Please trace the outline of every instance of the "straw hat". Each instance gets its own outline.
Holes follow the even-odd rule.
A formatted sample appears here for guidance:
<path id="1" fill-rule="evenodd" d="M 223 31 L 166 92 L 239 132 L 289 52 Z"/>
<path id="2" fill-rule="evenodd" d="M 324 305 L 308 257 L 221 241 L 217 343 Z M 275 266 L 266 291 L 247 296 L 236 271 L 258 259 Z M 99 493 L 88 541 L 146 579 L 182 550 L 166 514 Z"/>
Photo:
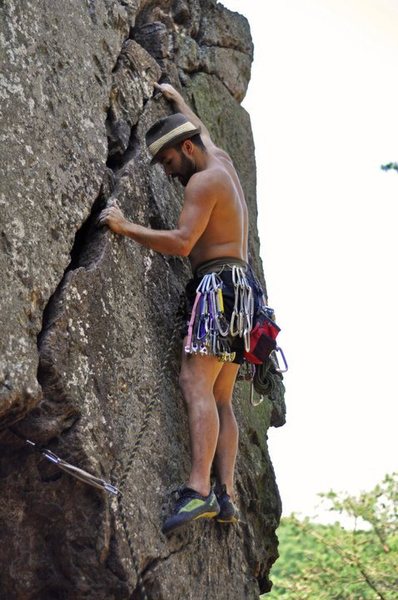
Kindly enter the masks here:
<path id="1" fill-rule="evenodd" d="M 181 141 L 188 139 L 197 134 L 200 133 L 200 129 L 196 127 L 181 113 L 176 113 L 159 120 L 146 132 L 146 142 L 148 150 L 152 157 L 151 163 L 156 162 L 159 152 Z"/>

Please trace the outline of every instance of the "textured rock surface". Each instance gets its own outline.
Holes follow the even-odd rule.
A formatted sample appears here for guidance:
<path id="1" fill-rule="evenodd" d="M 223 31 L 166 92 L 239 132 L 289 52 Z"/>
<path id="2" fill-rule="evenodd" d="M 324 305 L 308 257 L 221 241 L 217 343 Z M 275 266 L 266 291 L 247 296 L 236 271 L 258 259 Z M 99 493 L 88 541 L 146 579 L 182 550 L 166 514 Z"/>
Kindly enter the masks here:
<path id="1" fill-rule="evenodd" d="M 276 528 L 280 514 L 280 501 L 266 444 L 266 433 L 274 409 L 269 398 L 256 410 L 249 406 L 245 385 L 238 384 L 235 399 L 241 432 L 237 487 L 244 522 L 236 529 L 202 522 L 168 541 L 159 532 L 170 489 L 185 479 L 189 463 L 187 424 L 184 407 L 177 385 L 179 349 L 176 345 L 165 378 L 159 378 L 180 295 L 191 271 L 186 260 L 159 255 L 95 227 L 95 218 L 110 196 L 115 195 L 129 218 L 156 228 L 173 228 L 181 208 L 182 190 L 178 183 L 167 180 L 158 165 L 149 170 L 143 135 L 153 121 L 171 110 L 162 98 L 153 97 L 153 81 L 168 79 L 180 88 L 221 146 L 231 153 L 239 172 L 250 209 L 250 249 L 254 264 L 261 271 L 256 223 L 255 164 L 249 117 L 240 106 L 250 75 L 252 45 L 246 20 L 210 0 L 86 0 L 38 0 L 34 2 L 3 1 L 1 39 L 3 62 L 0 84 L 4 175 L 0 195 L 1 342 L 0 391 L 1 458 L 0 463 L 0 597 L 11 600 L 96 598 L 100 600 L 145 598 L 137 583 L 137 568 L 145 584 L 148 597 L 154 600 L 224 598 L 253 599 L 269 588 L 269 569 L 276 556 Z M 68 476 L 31 449 L 22 439 L 31 439 L 90 472 L 118 484 L 145 417 L 146 406 L 156 396 L 156 404 L 126 480 L 122 500 L 136 562 L 135 569 L 115 499 Z"/>

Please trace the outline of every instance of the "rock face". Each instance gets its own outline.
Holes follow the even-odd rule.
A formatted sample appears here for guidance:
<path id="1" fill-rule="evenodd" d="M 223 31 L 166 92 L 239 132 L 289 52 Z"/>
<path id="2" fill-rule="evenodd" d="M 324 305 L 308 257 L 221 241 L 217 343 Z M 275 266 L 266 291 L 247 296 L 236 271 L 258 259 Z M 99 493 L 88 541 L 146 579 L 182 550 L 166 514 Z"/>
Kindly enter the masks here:
<path id="1" fill-rule="evenodd" d="M 241 433 L 236 486 L 244 522 L 235 528 L 200 522 L 168 540 L 159 533 L 170 490 L 185 480 L 189 465 L 189 441 L 185 411 L 178 387 L 179 343 L 170 344 L 179 297 L 191 272 L 186 259 L 165 257 L 96 227 L 96 217 L 110 197 L 115 195 L 128 218 L 155 228 L 173 228 L 181 208 L 182 187 L 167 180 L 158 165 L 149 169 L 144 140 L 145 131 L 158 118 L 171 112 L 167 102 L 153 94 L 153 81 L 168 80 L 178 87 L 209 128 L 216 142 L 231 154 L 240 176 L 250 211 L 250 251 L 256 271 L 262 276 L 258 248 L 254 151 L 249 117 L 240 105 L 250 77 L 252 46 L 247 20 L 211 0 L 43 0 L 29 1 L 4 0 L 1 9 L 3 63 L 0 84 L 2 103 L 2 188 L 0 192 L 1 352 L 0 375 L 0 591 L 5 600 L 89 599 L 124 600 L 254 599 L 270 588 L 269 570 L 277 555 L 275 530 L 280 516 L 280 501 L 266 444 L 266 433 L 276 409 L 270 396 L 256 409 L 250 406 L 245 384 L 237 384 L 235 402 Z M 123 489 L 119 500 L 66 474 L 27 444 L 26 438 Z"/>

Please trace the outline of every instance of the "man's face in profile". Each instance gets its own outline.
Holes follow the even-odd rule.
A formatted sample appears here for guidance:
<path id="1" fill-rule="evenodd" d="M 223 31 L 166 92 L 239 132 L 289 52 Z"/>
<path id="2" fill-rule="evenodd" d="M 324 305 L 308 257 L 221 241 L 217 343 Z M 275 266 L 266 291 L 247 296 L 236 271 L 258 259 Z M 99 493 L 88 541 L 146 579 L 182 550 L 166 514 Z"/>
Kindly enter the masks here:
<path id="1" fill-rule="evenodd" d="M 185 187 L 191 177 L 196 171 L 195 163 L 193 159 L 186 150 L 183 142 L 179 148 L 174 147 L 163 150 L 159 155 L 158 161 L 163 167 L 167 176 L 170 176 L 174 178 L 178 178 L 181 184 Z"/>

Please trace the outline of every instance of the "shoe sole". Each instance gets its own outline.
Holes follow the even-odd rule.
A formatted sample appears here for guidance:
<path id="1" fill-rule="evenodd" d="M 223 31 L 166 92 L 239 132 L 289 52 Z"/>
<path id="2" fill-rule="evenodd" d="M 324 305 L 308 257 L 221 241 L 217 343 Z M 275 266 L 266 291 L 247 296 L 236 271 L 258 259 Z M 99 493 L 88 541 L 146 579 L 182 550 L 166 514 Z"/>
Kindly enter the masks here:
<path id="1" fill-rule="evenodd" d="M 222 498 L 219 499 L 220 511 L 217 518 L 216 517 L 217 522 L 224 523 L 229 523 L 234 524 L 239 522 L 240 518 L 240 514 L 238 509 L 235 505 L 231 500 L 226 501 Z"/>
<path id="2" fill-rule="evenodd" d="M 234 516 L 235 517 L 227 518 L 229 519 L 216 518 L 217 522 L 222 523 L 231 524 L 235 524 L 239 522 L 239 518 Z"/>
<path id="3" fill-rule="evenodd" d="M 219 514 L 219 511 L 209 511 L 200 514 L 190 519 L 185 520 L 179 523 L 176 523 L 170 527 L 166 529 L 162 528 L 162 533 L 168 535 L 179 529 L 184 527 L 193 522 L 202 518 L 206 518 L 211 519 L 215 517 Z"/>
<path id="4" fill-rule="evenodd" d="M 213 511 L 213 512 L 202 513 L 191 520 L 197 520 L 201 518 L 212 518 L 216 517 L 219 513 L 217 511 Z"/>

